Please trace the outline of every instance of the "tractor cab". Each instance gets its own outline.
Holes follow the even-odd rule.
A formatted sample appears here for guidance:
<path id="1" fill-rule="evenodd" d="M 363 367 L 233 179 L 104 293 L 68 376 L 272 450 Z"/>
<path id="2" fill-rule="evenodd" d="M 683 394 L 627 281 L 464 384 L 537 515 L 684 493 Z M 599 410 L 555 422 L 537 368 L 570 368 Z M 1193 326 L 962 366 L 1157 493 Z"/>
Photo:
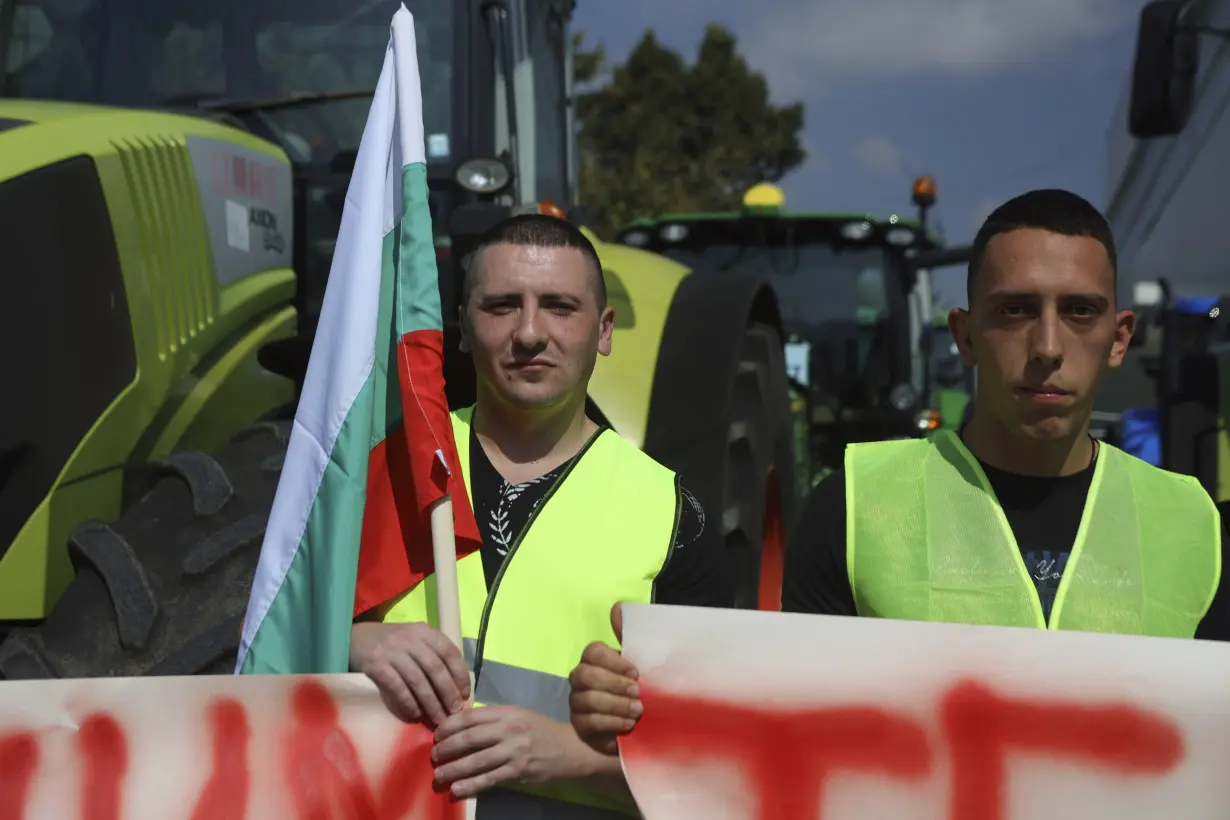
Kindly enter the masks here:
<path id="1" fill-rule="evenodd" d="M 674 214 L 635 221 L 619 231 L 618 242 L 659 253 L 683 263 L 698 277 L 734 269 L 766 278 L 776 290 L 787 340 L 787 366 L 795 391 L 806 399 L 812 461 L 818 467 L 838 465 L 846 442 L 924 435 L 939 424 L 929 398 L 924 330 L 932 315 L 929 282 L 912 261 L 911 254 L 933 251 L 937 246 L 920 221 L 907 220 L 895 214 L 883 219 L 863 214 L 793 212 L 786 209 L 785 196 L 778 186 L 758 183 L 746 192 L 739 212 Z M 934 180 L 923 176 L 915 185 L 915 200 L 923 211 L 934 202 Z"/>
<path id="2" fill-rule="evenodd" d="M 281 350 L 277 369 L 302 370 L 324 295 L 347 188 L 390 34 L 389 22 L 398 2 L 303 0 L 0 0 L 0 97 L 182 112 L 234 125 L 282 147 L 293 166 L 293 213 L 279 214 L 278 225 L 254 223 L 251 229 L 291 244 L 299 287 L 297 300 L 302 338 L 295 351 Z M 423 112 L 431 207 L 442 276 L 454 276 L 452 214 L 472 203 L 498 201 L 508 207 L 545 200 L 561 203 L 575 202 L 570 95 L 571 55 L 568 28 L 573 0 L 516 0 L 496 4 L 456 0 L 402 0 L 414 18 L 423 92 Z M 248 166 L 238 158 L 231 166 L 197 170 L 210 186 L 244 192 L 254 183 Z M 451 319 L 456 312 L 449 300 L 458 287 L 445 287 L 444 315 Z"/>

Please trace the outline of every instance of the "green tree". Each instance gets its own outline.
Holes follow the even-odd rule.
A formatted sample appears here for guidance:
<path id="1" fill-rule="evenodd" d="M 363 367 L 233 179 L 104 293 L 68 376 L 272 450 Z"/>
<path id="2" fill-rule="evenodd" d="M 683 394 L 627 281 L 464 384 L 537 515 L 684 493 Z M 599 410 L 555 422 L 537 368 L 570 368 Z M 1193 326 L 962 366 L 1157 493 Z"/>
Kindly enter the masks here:
<path id="1" fill-rule="evenodd" d="M 746 189 L 761 181 L 776 182 L 807 157 L 799 139 L 805 115 L 801 102 L 779 107 L 771 103 L 767 80 L 738 54 L 734 35 L 720 25 L 707 26 L 696 60 L 689 65 L 679 53 L 663 46 L 648 30 L 621 66 L 609 66 L 602 44 L 586 49 L 582 31 L 574 37 L 580 157 L 580 195 L 596 231 L 607 238 L 630 219 L 673 211 L 710 211 L 737 208 Z"/>

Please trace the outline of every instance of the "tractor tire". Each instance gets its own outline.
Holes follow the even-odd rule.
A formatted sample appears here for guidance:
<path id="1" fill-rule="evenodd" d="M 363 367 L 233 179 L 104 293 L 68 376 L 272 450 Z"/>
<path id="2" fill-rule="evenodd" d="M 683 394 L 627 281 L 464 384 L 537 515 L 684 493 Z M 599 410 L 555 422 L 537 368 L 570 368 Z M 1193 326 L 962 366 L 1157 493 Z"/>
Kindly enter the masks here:
<path id="1" fill-rule="evenodd" d="M 0 679 L 219 674 L 233 674 L 242 624 L 266 526 L 290 435 L 290 421 L 260 423 L 239 435 L 219 453 L 178 452 L 151 465 L 159 474 L 155 484 L 113 523 L 87 522 L 73 531 L 67 548 L 76 574 L 46 619 L 38 625 L 13 631 L 0 647 Z"/>
<path id="2" fill-rule="evenodd" d="M 781 605 L 782 572 L 787 522 L 793 523 L 797 497 L 795 439 L 781 338 L 766 325 L 754 324 L 745 332 L 736 369 L 727 437 L 727 460 L 722 499 L 722 532 L 728 548 L 734 553 L 737 576 L 743 581 L 737 589 L 736 607 L 780 611 Z"/>
<path id="3" fill-rule="evenodd" d="M 672 350 L 667 337 L 659 360 L 645 451 L 679 474 L 681 483 L 697 497 L 706 512 L 706 526 L 717 526 L 734 562 L 736 577 L 736 608 L 780 611 L 785 536 L 792 524 L 797 506 L 795 437 L 782 342 L 779 333 L 768 325 L 754 321 L 724 336 L 732 355 L 727 357 L 709 348 L 710 360 L 702 364 L 693 357 L 697 348 L 690 343 Z M 683 327 L 707 321 L 704 312 L 683 323 Z M 703 337 L 715 328 L 696 330 Z"/>

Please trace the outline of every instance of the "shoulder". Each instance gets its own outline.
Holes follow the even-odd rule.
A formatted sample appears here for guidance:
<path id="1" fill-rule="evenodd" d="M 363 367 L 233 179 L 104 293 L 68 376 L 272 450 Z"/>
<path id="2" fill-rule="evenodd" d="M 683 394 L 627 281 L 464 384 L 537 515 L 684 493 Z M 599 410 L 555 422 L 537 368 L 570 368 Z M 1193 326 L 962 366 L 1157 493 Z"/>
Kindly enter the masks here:
<path id="1" fill-rule="evenodd" d="M 1201 508 L 1219 517 L 1219 508 L 1198 478 L 1194 476 L 1170 471 L 1149 463 L 1112 445 L 1100 444 L 1112 458 L 1115 470 L 1129 471 L 1132 484 L 1143 497 L 1156 498 L 1155 493 L 1161 492 L 1165 498 L 1183 501 Z"/>
<path id="2" fill-rule="evenodd" d="M 852 443 L 846 446 L 843 460 L 842 481 L 843 485 L 845 472 L 853 466 L 859 475 L 874 471 L 897 469 L 903 460 L 916 462 L 926 457 L 941 441 L 928 438 L 905 438 Z"/>
<path id="3" fill-rule="evenodd" d="M 590 452 L 599 451 L 631 467 L 661 476 L 673 478 L 675 472 L 663 465 L 609 426 L 601 426 L 594 435 L 589 446 Z"/>
<path id="4" fill-rule="evenodd" d="M 857 615 L 847 567 L 846 534 L 846 476 L 843 468 L 829 474 L 812 488 L 806 498 L 790 537 L 786 552 L 783 576 L 782 607 L 784 611 L 816 614 Z"/>
<path id="5" fill-rule="evenodd" d="M 736 595 L 735 572 L 732 551 L 728 549 L 719 529 L 707 523 L 703 506 L 697 497 L 685 488 L 679 487 L 680 502 L 679 515 L 675 538 L 664 566 L 656 579 L 654 603 L 694 606 L 730 607 L 735 605 Z"/>
<path id="6" fill-rule="evenodd" d="M 813 526 L 836 519 L 844 521 L 846 514 L 846 470 L 842 468 L 830 473 L 812 487 L 804 501 L 799 518 L 799 528 L 806 526 Z"/>
<path id="7" fill-rule="evenodd" d="M 679 491 L 680 500 L 679 511 L 679 518 L 675 542 L 675 548 L 687 547 L 697 542 L 705 531 L 706 525 L 706 514 L 703 506 L 696 496 L 685 487 L 680 486 Z"/>

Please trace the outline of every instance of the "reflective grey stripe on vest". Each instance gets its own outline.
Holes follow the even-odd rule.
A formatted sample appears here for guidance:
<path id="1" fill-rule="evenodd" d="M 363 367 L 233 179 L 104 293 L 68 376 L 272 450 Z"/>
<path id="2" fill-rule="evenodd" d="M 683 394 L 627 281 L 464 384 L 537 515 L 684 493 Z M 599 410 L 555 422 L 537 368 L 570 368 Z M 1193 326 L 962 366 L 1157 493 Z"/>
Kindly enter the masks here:
<path id="1" fill-rule="evenodd" d="M 535 711 L 561 723 L 570 723 L 570 683 L 566 678 L 484 659 L 474 699 L 482 703 L 494 705 L 515 705 Z M 464 638 L 463 643 L 467 663 L 472 669 L 476 650 L 476 641 Z"/>
<path id="2" fill-rule="evenodd" d="M 628 814 L 506 789 L 494 789 L 480 795 L 475 806 L 475 820 L 628 820 L 628 816 L 639 817 L 638 813 Z"/>
<path id="3" fill-rule="evenodd" d="M 570 684 L 566 678 L 484 659 L 475 699 L 481 703 L 493 705 L 515 705 L 538 712 L 558 722 L 570 723 Z M 481 794 L 476 803 L 475 820 L 627 820 L 629 814 L 506 789 L 495 789 Z M 464 638 L 463 645 L 466 662 L 472 668 L 476 653 L 476 641 Z"/>

